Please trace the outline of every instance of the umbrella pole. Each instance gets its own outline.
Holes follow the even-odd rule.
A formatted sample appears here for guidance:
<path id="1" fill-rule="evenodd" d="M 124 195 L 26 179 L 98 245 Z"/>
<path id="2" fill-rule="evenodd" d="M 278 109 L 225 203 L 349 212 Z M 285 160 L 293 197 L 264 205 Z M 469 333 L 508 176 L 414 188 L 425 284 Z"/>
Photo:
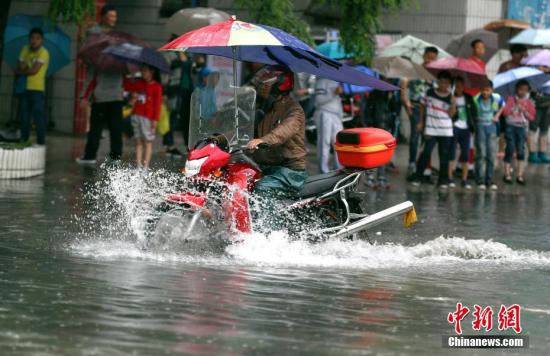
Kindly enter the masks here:
<path id="1" fill-rule="evenodd" d="M 239 122 L 238 118 L 237 85 L 237 72 L 236 51 L 236 46 L 232 46 L 233 62 L 233 79 L 234 99 L 234 103 L 235 107 L 234 112 L 234 116 L 236 135 L 237 142 L 239 142 Z"/>

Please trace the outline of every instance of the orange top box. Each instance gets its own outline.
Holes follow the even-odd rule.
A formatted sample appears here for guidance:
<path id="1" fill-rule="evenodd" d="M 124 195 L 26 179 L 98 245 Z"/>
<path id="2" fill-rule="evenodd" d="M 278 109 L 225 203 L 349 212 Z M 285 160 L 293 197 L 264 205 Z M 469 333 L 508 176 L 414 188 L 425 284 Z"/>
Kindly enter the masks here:
<path id="1" fill-rule="evenodd" d="M 343 130 L 337 133 L 335 148 L 339 161 L 345 168 L 357 168 L 370 169 L 380 167 L 386 165 L 391 161 L 396 145 L 396 139 L 387 131 L 376 128 L 354 128 Z"/>

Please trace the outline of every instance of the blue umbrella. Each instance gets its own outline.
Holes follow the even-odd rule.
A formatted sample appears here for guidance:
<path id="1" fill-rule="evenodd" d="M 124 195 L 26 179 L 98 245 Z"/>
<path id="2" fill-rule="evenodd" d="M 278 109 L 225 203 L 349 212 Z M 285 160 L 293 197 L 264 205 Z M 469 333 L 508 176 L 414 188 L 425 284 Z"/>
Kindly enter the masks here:
<path id="1" fill-rule="evenodd" d="M 316 48 L 318 52 L 329 58 L 334 59 L 343 59 L 352 58 L 353 56 L 352 54 L 345 52 L 344 48 L 341 45 L 339 41 L 333 40 L 334 41 L 325 42 L 321 44 Z"/>
<path id="2" fill-rule="evenodd" d="M 39 16 L 16 15 L 8 18 L 8 22 L 4 34 L 4 60 L 13 67 L 16 67 L 21 49 L 29 43 L 29 33 L 32 28 L 36 27 L 42 29 L 44 33 L 44 47 L 49 51 L 49 65 L 46 75 L 50 76 L 65 66 L 70 63 L 70 47 L 71 41 L 70 37 L 66 34 L 57 26 L 43 17 Z"/>
<path id="3" fill-rule="evenodd" d="M 351 95 L 357 93 L 363 93 L 372 91 L 374 88 L 370 87 L 354 85 L 353 84 L 343 83 L 343 89 L 345 94 Z M 355 66 L 354 68 L 359 71 L 373 77 L 378 78 L 378 73 L 368 67 L 359 65 L 360 66 Z"/>
<path id="4" fill-rule="evenodd" d="M 545 83 L 549 81 L 550 76 L 537 69 L 529 67 L 520 67 L 499 74 L 494 77 L 493 82 L 495 92 L 505 96 L 510 96 L 515 95 L 515 87 L 518 81 L 523 79 L 528 81 L 532 91 L 538 91 Z"/>
<path id="5" fill-rule="evenodd" d="M 151 48 L 129 43 L 124 43 L 112 46 L 106 48 L 103 53 L 109 54 L 123 60 L 138 64 L 145 64 L 153 67 L 163 72 L 168 73 L 170 70 L 169 66 L 165 58 L 157 51 Z"/>

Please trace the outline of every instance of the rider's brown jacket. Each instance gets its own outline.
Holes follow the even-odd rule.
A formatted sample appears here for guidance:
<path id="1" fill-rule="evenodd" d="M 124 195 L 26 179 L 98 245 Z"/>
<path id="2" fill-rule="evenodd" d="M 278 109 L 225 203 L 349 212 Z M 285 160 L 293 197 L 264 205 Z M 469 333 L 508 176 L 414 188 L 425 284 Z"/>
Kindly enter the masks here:
<path id="1" fill-rule="evenodd" d="M 297 170 L 305 170 L 306 154 L 304 138 L 305 134 L 305 115 L 301 106 L 292 98 L 288 96 L 284 96 L 275 102 L 272 108 L 258 125 L 256 132 L 257 136 L 270 146 L 269 148 L 257 150 L 254 155 L 255 161 L 261 165 L 282 166 Z"/>

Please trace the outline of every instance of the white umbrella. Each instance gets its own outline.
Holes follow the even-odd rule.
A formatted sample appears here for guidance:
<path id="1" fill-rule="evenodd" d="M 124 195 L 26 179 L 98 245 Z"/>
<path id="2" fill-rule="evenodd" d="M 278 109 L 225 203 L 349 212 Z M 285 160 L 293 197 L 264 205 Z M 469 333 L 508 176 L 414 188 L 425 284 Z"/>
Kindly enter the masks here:
<path id="1" fill-rule="evenodd" d="M 384 57 L 398 56 L 402 56 L 406 57 L 410 59 L 414 62 L 420 64 L 423 62 L 423 57 L 424 51 L 426 47 L 434 47 L 438 49 L 438 59 L 449 56 L 451 55 L 441 48 L 419 38 L 409 35 L 408 35 L 387 47 L 383 51 L 381 55 Z"/>

